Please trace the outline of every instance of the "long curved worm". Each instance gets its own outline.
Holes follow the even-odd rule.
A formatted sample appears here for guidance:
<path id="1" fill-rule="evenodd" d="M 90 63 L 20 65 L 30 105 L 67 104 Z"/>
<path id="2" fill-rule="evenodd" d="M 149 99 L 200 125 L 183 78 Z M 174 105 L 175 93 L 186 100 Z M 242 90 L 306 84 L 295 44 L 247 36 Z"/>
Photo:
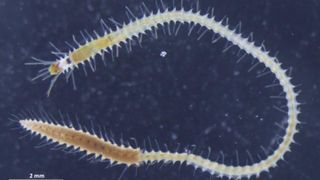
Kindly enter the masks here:
<path id="1" fill-rule="evenodd" d="M 288 125 L 285 130 L 283 140 L 275 151 L 265 159 L 250 165 L 241 166 L 241 165 L 234 166 L 216 162 L 188 152 L 182 153 L 166 151 L 148 151 L 137 148 L 128 147 L 114 144 L 108 140 L 104 140 L 95 135 L 68 127 L 56 124 L 39 121 L 32 119 L 22 119 L 20 123 L 22 127 L 58 143 L 79 148 L 88 152 L 120 164 L 133 165 L 138 166 L 145 163 L 165 161 L 166 162 L 185 162 L 190 165 L 203 171 L 223 177 L 235 178 L 250 177 L 254 175 L 258 176 L 262 171 L 269 171 L 270 167 L 275 167 L 280 159 L 283 159 L 285 153 L 290 151 L 290 146 L 294 141 L 293 137 L 298 132 L 297 128 L 299 111 L 298 106 L 299 104 L 296 99 L 298 93 L 296 93 L 290 77 L 286 74 L 286 70 L 281 67 L 281 63 L 274 57 L 270 56 L 261 46 L 257 46 L 247 38 L 245 38 L 239 33 L 225 25 L 220 21 L 216 21 L 214 17 L 210 17 L 208 13 L 203 15 L 199 12 L 187 11 L 182 8 L 178 10 L 174 8 L 175 9 L 146 13 L 140 18 L 136 18 L 113 31 L 109 29 L 103 36 L 98 36 L 89 40 L 84 44 L 63 55 L 60 59 L 52 62 L 43 61 L 38 59 L 33 64 L 49 65 L 48 69 L 41 71 L 38 77 L 46 78 L 53 76 L 48 92 L 48 96 L 58 76 L 64 73 L 69 74 L 79 65 L 92 60 L 96 54 L 100 54 L 105 51 L 112 51 L 113 46 L 120 46 L 120 43 L 125 43 L 133 38 L 150 31 L 160 25 L 171 22 L 190 23 L 198 24 L 219 35 L 223 38 L 235 45 L 257 59 L 269 69 L 275 76 L 283 89 L 287 103 L 287 107 Z"/>

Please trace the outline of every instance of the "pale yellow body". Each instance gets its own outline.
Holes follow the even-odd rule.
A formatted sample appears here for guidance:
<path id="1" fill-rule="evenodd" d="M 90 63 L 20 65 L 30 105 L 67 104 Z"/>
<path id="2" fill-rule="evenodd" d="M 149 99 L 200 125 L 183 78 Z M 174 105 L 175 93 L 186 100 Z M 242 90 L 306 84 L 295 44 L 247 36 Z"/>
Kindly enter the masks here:
<path id="1" fill-rule="evenodd" d="M 162 161 L 181 162 L 185 162 L 210 173 L 231 178 L 251 177 L 253 175 L 258 175 L 263 171 L 268 171 L 271 167 L 275 167 L 278 161 L 283 158 L 284 154 L 290 150 L 290 145 L 294 142 L 293 137 L 297 132 L 298 117 L 299 111 L 297 107 L 299 104 L 296 100 L 297 93 L 294 92 L 294 87 L 290 81 L 291 78 L 286 75 L 286 70 L 281 68 L 281 64 L 277 62 L 275 57 L 271 57 L 267 52 L 256 46 L 246 38 L 244 38 L 239 34 L 212 18 L 189 11 L 179 10 L 174 10 L 170 11 L 160 12 L 142 18 L 130 23 L 115 31 L 98 38 L 79 47 L 69 54 L 70 60 L 75 64 L 81 63 L 87 60 L 104 50 L 117 46 L 121 43 L 126 43 L 127 40 L 144 33 L 159 24 L 163 24 L 171 21 L 185 23 L 193 23 L 198 24 L 219 35 L 229 41 L 257 59 L 268 68 L 275 75 L 283 89 L 287 102 L 288 114 L 288 123 L 283 140 L 274 152 L 264 160 L 251 165 L 243 166 L 235 166 L 223 164 L 209 160 L 197 155 L 184 153 L 178 153 L 155 151 L 148 152 L 137 149 L 121 147 L 118 148 L 113 144 L 112 150 L 120 152 L 113 154 L 107 154 L 103 157 L 113 160 L 117 160 L 120 163 L 124 163 L 128 165 L 135 164 L 140 164 L 144 162 Z M 57 129 L 53 126 L 46 126 L 47 130 L 51 128 L 52 134 L 42 131 L 38 128 L 35 128 L 35 125 L 31 126 L 32 123 L 22 123 L 23 126 L 60 143 L 66 143 L 73 146 L 78 146 L 85 150 L 87 149 L 98 155 L 103 153 L 93 151 L 83 144 L 77 142 L 77 140 L 68 141 L 60 135 L 56 136 L 53 131 Z M 87 137 L 82 132 L 77 135 Z M 64 129 L 72 134 L 74 130 L 70 130 Z M 60 127 L 59 133 L 62 132 Z M 119 155 L 124 156 L 119 158 Z M 105 143 L 99 141 L 99 143 Z"/>

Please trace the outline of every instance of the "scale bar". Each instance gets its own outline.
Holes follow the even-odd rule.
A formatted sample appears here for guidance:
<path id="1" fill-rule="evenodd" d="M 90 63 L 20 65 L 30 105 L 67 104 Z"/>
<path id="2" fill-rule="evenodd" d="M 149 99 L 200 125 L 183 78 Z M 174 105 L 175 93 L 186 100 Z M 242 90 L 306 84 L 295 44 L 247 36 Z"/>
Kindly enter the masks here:
<path id="1" fill-rule="evenodd" d="M 48 178 L 50 179 L 46 178 L 26 178 L 24 179 L 7 179 L 10 180 L 65 180 L 63 179 L 56 179 Z"/>

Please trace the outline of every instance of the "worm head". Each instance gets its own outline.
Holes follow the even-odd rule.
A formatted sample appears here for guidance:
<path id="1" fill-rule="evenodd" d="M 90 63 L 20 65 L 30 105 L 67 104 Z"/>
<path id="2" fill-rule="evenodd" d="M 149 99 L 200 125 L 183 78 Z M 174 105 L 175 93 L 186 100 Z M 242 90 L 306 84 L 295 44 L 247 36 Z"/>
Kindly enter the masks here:
<path id="1" fill-rule="evenodd" d="M 26 63 L 26 65 L 35 65 L 46 66 L 38 71 L 38 75 L 33 78 L 32 77 L 32 81 L 39 79 L 45 80 L 51 78 L 51 80 L 49 88 L 47 92 L 48 97 L 50 93 L 53 86 L 58 78 L 63 72 L 63 66 L 61 66 L 61 62 L 59 61 L 49 61 L 43 60 L 36 58 L 32 57 L 32 59 L 35 61 Z"/>
<path id="2" fill-rule="evenodd" d="M 59 61 L 56 62 L 52 64 L 48 67 L 48 72 L 49 70 L 50 75 L 56 75 L 62 73 L 63 69 L 59 66 Z"/>

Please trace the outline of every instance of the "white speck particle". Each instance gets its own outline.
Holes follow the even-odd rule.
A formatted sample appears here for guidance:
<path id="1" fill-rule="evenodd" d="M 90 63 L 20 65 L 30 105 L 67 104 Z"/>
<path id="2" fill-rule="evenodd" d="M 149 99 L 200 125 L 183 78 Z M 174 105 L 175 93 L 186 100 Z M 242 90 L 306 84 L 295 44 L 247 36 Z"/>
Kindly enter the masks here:
<path id="1" fill-rule="evenodd" d="M 160 55 L 161 57 L 165 57 L 167 54 L 167 52 L 165 51 L 161 51 Z"/>

